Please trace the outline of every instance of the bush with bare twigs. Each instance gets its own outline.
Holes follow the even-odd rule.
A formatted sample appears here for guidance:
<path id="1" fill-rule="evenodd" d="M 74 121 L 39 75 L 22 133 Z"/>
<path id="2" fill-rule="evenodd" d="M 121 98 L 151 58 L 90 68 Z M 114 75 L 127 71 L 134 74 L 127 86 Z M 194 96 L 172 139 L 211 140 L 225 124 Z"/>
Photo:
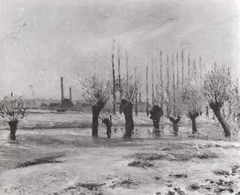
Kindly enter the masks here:
<path id="1" fill-rule="evenodd" d="M 10 128 L 10 138 L 11 140 L 15 140 L 16 139 L 16 135 L 17 127 L 19 120 L 20 120 L 26 116 L 26 110 L 24 107 L 24 101 L 23 97 L 11 94 L 11 96 L 5 96 L 1 102 L 0 103 L 0 116 L 2 116 L 4 120 L 5 121 L 9 124 Z"/>

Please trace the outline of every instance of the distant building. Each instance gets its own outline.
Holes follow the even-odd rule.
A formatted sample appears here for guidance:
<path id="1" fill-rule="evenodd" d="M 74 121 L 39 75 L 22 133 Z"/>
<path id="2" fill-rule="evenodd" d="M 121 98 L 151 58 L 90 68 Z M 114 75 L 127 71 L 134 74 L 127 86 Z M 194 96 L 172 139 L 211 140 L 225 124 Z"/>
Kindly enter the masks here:
<path id="1" fill-rule="evenodd" d="M 64 99 L 61 104 L 61 109 L 68 110 L 72 110 L 72 108 L 74 105 L 70 99 Z"/>

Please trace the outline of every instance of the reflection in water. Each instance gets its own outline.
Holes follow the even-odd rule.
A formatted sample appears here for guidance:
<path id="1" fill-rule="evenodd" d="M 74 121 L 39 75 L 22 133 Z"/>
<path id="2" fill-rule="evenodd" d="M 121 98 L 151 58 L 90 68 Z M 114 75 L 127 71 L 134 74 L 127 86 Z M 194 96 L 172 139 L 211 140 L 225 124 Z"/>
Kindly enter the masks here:
<path id="1" fill-rule="evenodd" d="M 113 126 L 114 130 L 110 139 L 107 138 L 106 133 L 106 128 L 102 126 L 99 127 L 99 138 L 95 139 L 91 138 L 91 128 L 76 128 L 60 129 L 28 130 L 18 129 L 17 134 L 17 140 L 12 142 L 9 138 L 9 130 L 0 130 L 0 172 L 4 170 L 14 168 L 17 164 L 22 163 L 28 160 L 32 160 L 36 158 L 40 158 L 50 154 L 53 154 L 69 150 L 74 147 L 76 150 L 80 148 L 111 147 L 123 147 L 145 145 L 151 144 L 152 142 L 160 140 L 177 140 L 190 139 L 191 132 L 190 123 L 189 127 L 181 124 L 179 126 L 179 137 L 174 137 L 171 124 L 163 124 L 165 125 L 160 124 L 160 132 L 153 131 L 153 127 L 142 127 L 136 126 L 131 140 L 123 140 L 122 138 L 125 132 L 124 126 Z M 217 126 L 213 124 L 211 128 L 208 124 L 200 123 L 198 129 L 201 133 L 197 137 L 205 139 L 205 135 L 201 135 L 202 131 L 210 130 L 208 134 L 216 131 Z M 215 130 L 210 129 L 215 127 Z"/>
<path id="2" fill-rule="evenodd" d="M 0 157 L 0 171 L 8 169 L 15 168 L 17 164 L 30 160 L 51 154 L 61 152 L 69 148 L 76 147 L 76 148 L 83 147 L 97 147 L 101 146 L 106 147 L 116 147 L 123 146 L 144 144 L 144 140 L 142 138 L 148 139 L 147 131 L 146 127 L 142 128 L 138 128 L 138 135 L 132 135 L 133 139 L 123 141 L 122 137 L 124 133 L 124 129 L 120 128 L 114 133 L 111 139 L 106 138 L 106 129 L 103 127 L 99 127 L 99 138 L 95 139 L 91 137 L 91 128 L 79 129 L 56 129 L 34 130 L 23 130 L 19 129 L 17 132 L 17 140 L 13 141 L 9 139 L 9 130 L 0 130 Z"/>

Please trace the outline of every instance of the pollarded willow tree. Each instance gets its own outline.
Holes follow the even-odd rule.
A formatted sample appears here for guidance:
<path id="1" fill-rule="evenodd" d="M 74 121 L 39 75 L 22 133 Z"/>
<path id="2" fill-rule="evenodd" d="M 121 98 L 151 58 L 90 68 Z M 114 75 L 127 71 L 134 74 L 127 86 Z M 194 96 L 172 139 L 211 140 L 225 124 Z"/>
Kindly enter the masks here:
<path id="1" fill-rule="evenodd" d="M 221 112 L 221 108 L 223 107 L 224 103 L 228 101 L 230 97 L 231 79 L 229 73 L 226 68 L 221 67 L 223 68 L 215 68 L 214 72 L 213 70 L 212 70 L 207 73 L 204 80 L 203 87 L 203 91 L 204 95 L 208 101 L 209 105 L 209 107 L 213 110 L 214 114 L 217 118 L 223 128 L 225 135 L 225 137 L 230 137 L 231 135 L 230 129 Z"/>
<path id="2" fill-rule="evenodd" d="M 159 122 L 160 124 L 160 119 L 163 115 L 163 107 L 162 109 L 163 101 L 163 69 L 162 56 L 162 52 L 160 52 L 159 61 L 160 66 L 159 69 L 160 70 L 159 75 L 159 77 L 157 73 L 158 73 L 156 62 L 155 65 L 155 69 L 154 66 L 154 60 L 152 60 L 152 100 L 152 104 L 150 107 L 149 114 L 150 112 L 150 119 L 152 120 L 154 129 L 154 133 L 156 138 L 159 137 L 160 133 Z M 156 79 L 153 78 L 156 77 Z"/>
<path id="3" fill-rule="evenodd" d="M 0 116 L 2 116 L 5 122 L 6 121 L 10 127 L 10 138 L 11 140 L 15 140 L 16 138 L 16 134 L 17 128 L 19 121 L 25 117 L 26 115 L 26 108 L 24 108 L 24 99 L 20 96 L 15 95 L 11 94 L 11 96 L 5 96 L 1 102 L 0 103 Z"/>
<path id="4" fill-rule="evenodd" d="M 181 91 L 182 100 L 184 109 L 185 114 L 186 112 L 187 117 L 191 119 L 192 123 L 192 132 L 194 135 L 197 131 L 196 119 L 201 113 L 204 108 L 205 104 L 205 99 L 202 93 L 200 86 L 196 85 L 195 82 L 191 81 L 190 81 L 184 85 Z"/>
<path id="5" fill-rule="evenodd" d="M 123 114 L 124 114 L 125 118 L 125 133 L 123 137 L 126 138 L 131 138 L 132 132 L 134 128 L 133 116 L 132 116 L 134 100 L 135 100 L 137 95 L 138 95 L 137 90 L 138 92 L 139 86 L 140 86 L 138 81 L 135 80 L 133 76 L 128 76 L 130 77 L 126 78 L 123 77 L 121 81 L 121 86 L 117 86 L 116 89 L 118 93 L 122 93 L 121 94 L 122 99 L 120 100 L 121 99 L 117 100 L 120 102 L 120 109 Z"/>
<path id="6" fill-rule="evenodd" d="M 155 131 L 159 130 L 159 127 L 160 119 L 163 115 L 163 111 L 162 107 L 156 104 L 152 106 L 150 112 L 150 119 L 152 119 L 154 128 Z"/>
<path id="7" fill-rule="evenodd" d="M 86 101 L 92 105 L 92 136 L 94 137 L 98 137 L 98 121 L 99 115 L 101 111 L 105 106 L 110 97 L 110 96 L 112 92 L 112 86 L 109 80 L 106 80 L 106 78 L 95 75 L 85 79 L 82 83 L 83 91 L 83 96 L 85 100 Z"/>
<path id="8" fill-rule="evenodd" d="M 181 118 L 184 111 L 183 101 L 181 95 L 181 90 L 179 89 L 175 89 L 174 91 L 170 90 L 174 93 L 168 93 L 169 89 L 167 89 L 165 94 L 164 103 L 167 109 L 167 118 L 172 122 L 173 126 L 174 135 L 177 136 L 178 134 L 178 124 Z"/>

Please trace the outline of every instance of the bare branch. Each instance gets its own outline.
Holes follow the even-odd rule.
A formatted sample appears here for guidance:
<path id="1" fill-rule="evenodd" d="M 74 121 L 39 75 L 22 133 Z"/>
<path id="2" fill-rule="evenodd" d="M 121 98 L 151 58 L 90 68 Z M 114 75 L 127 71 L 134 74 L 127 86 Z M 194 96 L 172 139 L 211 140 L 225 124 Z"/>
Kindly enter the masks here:
<path id="1" fill-rule="evenodd" d="M 195 82 L 191 81 L 191 83 L 189 80 L 189 82 L 185 84 L 181 90 L 181 94 L 185 112 L 188 117 L 196 113 L 200 113 L 204 107 L 205 105 L 205 99 L 203 94 L 202 93 L 201 89 Z"/>
<path id="2" fill-rule="evenodd" d="M 203 92 L 209 103 L 212 103 L 217 104 L 221 107 L 224 103 L 224 102 L 228 101 L 230 92 L 231 79 L 226 69 L 224 68 L 218 68 L 220 69 L 215 68 L 214 72 L 213 70 L 209 71 L 205 78 L 203 86 Z"/>
<path id="3" fill-rule="evenodd" d="M 131 74 L 127 79 L 123 77 L 121 79 L 121 86 L 117 85 L 116 88 L 116 92 L 122 94 L 122 99 L 125 99 L 131 102 L 134 102 L 135 99 L 138 94 L 137 95 L 138 90 L 140 87 L 140 82 L 135 79 Z M 119 99 L 116 101 L 120 102 L 121 100 Z M 119 97 L 119 95 L 116 96 Z M 120 82 L 115 82 L 118 83 Z"/>
<path id="4" fill-rule="evenodd" d="M 83 91 L 83 96 L 85 100 L 86 101 L 91 104 L 93 105 L 97 103 L 99 101 L 103 103 L 105 105 L 108 100 L 110 97 L 112 90 L 112 84 L 104 78 L 95 75 L 85 79 L 82 83 Z"/>
<path id="5" fill-rule="evenodd" d="M 4 121 L 8 122 L 11 121 L 17 121 L 25 117 L 26 115 L 26 108 L 24 108 L 24 99 L 20 96 L 13 95 L 15 96 L 10 95 L 12 96 L 5 96 L 1 102 L 0 103 L 0 116 L 3 117 Z"/>

